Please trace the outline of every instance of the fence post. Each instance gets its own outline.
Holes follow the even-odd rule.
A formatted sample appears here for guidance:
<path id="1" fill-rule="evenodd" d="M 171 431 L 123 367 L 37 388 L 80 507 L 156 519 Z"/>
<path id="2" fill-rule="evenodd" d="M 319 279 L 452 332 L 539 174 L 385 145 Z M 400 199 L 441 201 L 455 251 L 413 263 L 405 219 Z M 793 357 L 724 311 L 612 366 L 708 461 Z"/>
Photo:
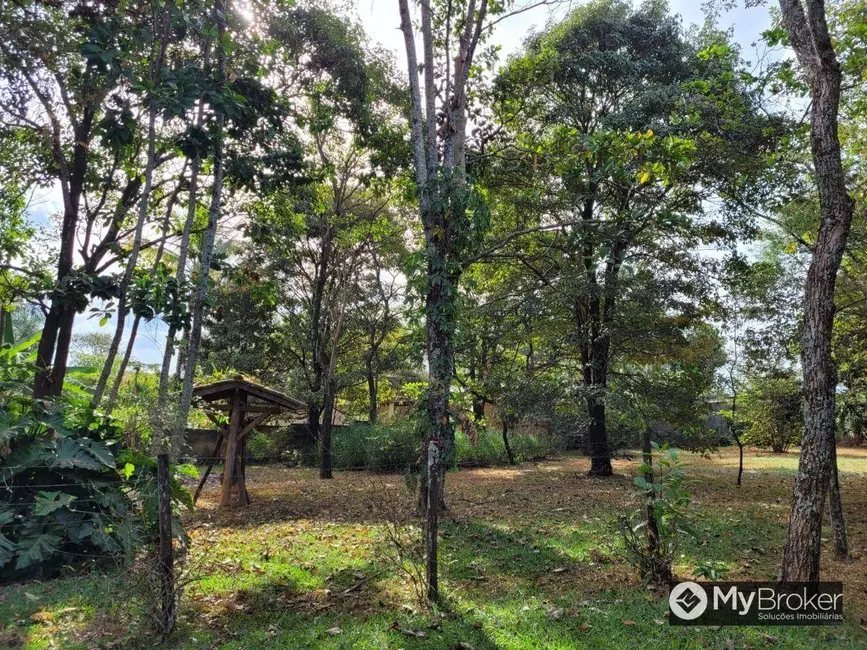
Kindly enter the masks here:
<path id="1" fill-rule="evenodd" d="M 158 562 L 160 597 L 160 623 L 163 640 L 169 635 L 174 627 L 176 610 L 175 586 L 172 525 L 172 511 L 171 488 L 169 469 L 169 457 L 167 453 L 160 453 L 157 457 L 157 481 L 159 516 L 159 539 Z"/>
<path id="2" fill-rule="evenodd" d="M 438 509 L 440 498 L 440 447 L 434 439 L 428 442 L 427 475 L 427 495 L 425 529 L 427 597 L 430 603 L 435 603 L 438 599 Z"/>

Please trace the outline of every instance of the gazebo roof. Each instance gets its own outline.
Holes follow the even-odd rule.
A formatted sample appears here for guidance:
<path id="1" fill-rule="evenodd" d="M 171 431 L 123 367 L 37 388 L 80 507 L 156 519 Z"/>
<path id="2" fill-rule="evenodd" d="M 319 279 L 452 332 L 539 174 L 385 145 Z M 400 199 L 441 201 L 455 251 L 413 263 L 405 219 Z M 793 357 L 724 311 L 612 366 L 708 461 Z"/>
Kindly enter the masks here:
<path id="1" fill-rule="evenodd" d="M 302 411 L 306 409 L 306 404 L 277 391 L 239 377 L 231 379 L 223 380 L 197 386 L 193 389 L 193 397 L 205 402 L 213 402 L 231 398 L 238 391 L 243 395 L 249 396 L 266 403 L 291 411 Z"/>

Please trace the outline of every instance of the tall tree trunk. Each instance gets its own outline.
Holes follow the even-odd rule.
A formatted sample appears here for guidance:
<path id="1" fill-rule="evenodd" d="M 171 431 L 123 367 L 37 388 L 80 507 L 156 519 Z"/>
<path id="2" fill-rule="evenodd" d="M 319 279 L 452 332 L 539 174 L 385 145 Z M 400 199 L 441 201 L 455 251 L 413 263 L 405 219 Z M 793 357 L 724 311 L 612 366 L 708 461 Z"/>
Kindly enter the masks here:
<path id="1" fill-rule="evenodd" d="M 740 438 L 740 434 L 737 430 L 737 422 L 736 418 L 737 412 L 737 392 L 733 390 L 732 409 L 732 435 L 738 447 L 739 456 L 737 480 L 736 483 L 738 486 L 742 485 L 743 465 L 743 444 Z M 734 387 L 734 378 L 732 377 L 731 382 Z"/>
<path id="2" fill-rule="evenodd" d="M 55 158 L 61 171 L 61 184 L 64 206 L 55 286 L 61 287 L 73 268 L 81 198 L 84 190 L 84 183 L 88 168 L 88 150 L 97 109 L 103 97 L 97 93 L 92 103 L 83 108 L 81 119 L 75 129 L 71 171 L 67 165 L 59 133 L 59 125 L 55 129 L 53 145 Z M 75 309 L 69 297 L 58 292 L 51 295 L 51 304 L 43 326 L 42 334 L 37 350 L 33 397 L 40 398 L 60 395 L 65 377 L 75 313 Z"/>
<path id="3" fill-rule="evenodd" d="M 508 461 L 511 466 L 516 464 L 512 449 L 511 448 L 508 434 L 509 430 L 509 416 L 504 416 L 502 420 L 502 437 Z"/>
<path id="4" fill-rule="evenodd" d="M 66 306 L 61 309 L 61 315 L 59 319 L 54 356 L 54 360 L 47 383 L 49 390 L 48 395 L 57 396 L 61 394 L 66 373 L 76 311 L 71 307 Z"/>
<path id="5" fill-rule="evenodd" d="M 368 424 L 376 424 L 378 417 L 378 393 L 377 378 L 370 360 L 366 364 L 366 377 L 367 381 L 369 402 L 368 413 Z"/>
<path id="6" fill-rule="evenodd" d="M 339 312 L 333 320 L 329 362 L 324 380 L 324 405 L 323 418 L 320 441 L 320 445 L 322 454 L 320 472 L 320 479 L 333 479 L 332 431 L 337 390 L 336 379 L 337 365 L 339 357 L 339 345 L 342 332 L 345 310 L 343 304 L 336 305 Z"/>
<path id="7" fill-rule="evenodd" d="M 221 215 L 224 168 L 224 134 L 225 116 L 220 110 L 216 116 L 212 171 L 213 179 L 207 225 L 203 237 L 199 260 L 199 274 L 193 297 L 191 312 L 192 322 L 187 344 L 186 357 L 176 428 L 178 434 L 182 435 L 185 428 L 191 404 L 194 380 L 202 334 L 205 300 L 208 289 L 211 265 L 216 234 Z M 228 3 L 223 0 L 214 0 L 213 17 L 217 24 L 216 52 L 217 60 L 217 77 L 221 92 L 225 90 L 227 65 L 226 61 L 225 40 L 227 30 L 226 15 Z"/>
<path id="8" fill-rule="evenodd" d="M 123 381 L 137 338 L 137 333 L 141 320 L 141 316 L 137 314 L 134 319 L 125 351 L 110 391 L 108 400 L 104 409 L 106 414 L 111 414 L 116 403 L 120 387 Z M 161 235 L 161 240 L 151 268 L 151 275 L 155 276 L 158 271 L 165 249 L 166 240 L 171 222 L 172 213 L 179 194 L 184 183 L 185 164 L 180 174 L 178 183 L 168 199 Z"/>
<path id="9" fill-rule="evenodd" d="M 588 473 L 592 476 L 606 477 L 612 475 L 613 471 L 607 437 L 605 406 L 604 398 L 592 393 L 588 398 L 588 409 L 590 420 L 588 431 L 588 449 L 591 456 L 591 467 Z M 598 390 L 597 386 L 592 386 L 591 390 Z"/>
<path id="10" fill-rule="evenodd" d="M 829 507 L 835 545 L 835 554 L 838 559 L 847 559 L 849 554 L 848 539 L 843 511 L 839 479 L 839 474 L 835 443 L 833 455 L 833 463 L 831 479 L 829 486 Z"/>
<path id="11" fill-rule="evenodd" d="M 457 285 L 457 274 L 443 281 L 441 273 L 445 273 L 446 264 L 440 263 L 438 253 L 429 251 L 426 312 L 427 352 L 429 370 L 426 409 L 426 434 L 422 438 L 422 450 L 421 467 L 429 467 L 427 455 L 432 440 L 438 447 L 438 462 L 433 465 L 443 474 L 438 477 L 429 477 L 420 484 L 420 502 L 424 508 L 431 501 L 426 491 L 428 483 L 434 482 L 440 491 L 438 510 L 446 510 L 445 495 L 445 471 L 453 464 L 455 431 L 449 408 L 451 384 L 454 371 L 454 350 L 452 341 L 454 313 L 456 307 L 454 289 Z"/>
<path id="12" fill-rule="evenodd" d="M 466 86 L 474 60 L 475 49 L 480 40 L 489 2 L 470 0 L 464 9 L 457 10 L 450 6 L 445 9 L 449 16 L 439 16 L 455 25 L 463 24 L 454 61 L 453 79 L 445 75 L 445 120 L 440 131 L 437 122 L 436 99 L 435 38 L 431 3 L 421 2 L 425 90 L 423 102 L 414 33 L 407 0 L 399 0 L 398 4 L 406 52 L 411 100 L 411 136 L 420 218 L 424 230 L 427 264 L 426 291 L 426 326 L 429 379 L 426 410 L 427 419 L 421 453 L 421 466 L 427 469 L 427 477 L 420 483 L 435 491 L 420 490 L 420 499 L 428 523 L 425 533 L 427 597 L 434 602 L 438 598 L 437 553 L 437 517 L 444 491 L 443 469 L 450 463 L 454 434 L 449 411 L 450 389 L 454 363 L 453 336 L 457 290 L 461 272 L 461 250 L 455 250 L 458 240 L 455 231 L 455 219 L 449 217 L 450 208 L 462 209 L 460 197 L 466 186 L 466 167 L 465 152 L 467 103 Z M 442 170 L 439 164 L 438 133 L 442 133 Z M 445 59 L 451 57 L 446 45 Z M 436 458 L 428 458 L 433 448 Z M 452 16 L 451 11 L 459 11 L 459 15 Z M 455 197 L 457 205 L 449 205 Z"/>
<path id="13" fill-rule="evenodd" d="M 333 479 L 333 463 L 332 430 L 334 414 L 335 390 L 333 385 L 333 381 L 328 381 L 324 397 L 324 405 L 320 435 L 320 447 L 321 457 L 319 479 Z"/>
<path id="14" fill-rule="evenodd" d="M 325 325 L 324 310 L 328 280 L 331 269 L 331 257 L 334 232 L 328 224 L 321 239 L 319 260 L 316 269 L 316 275 L 311 298 L 311 313 L 310 328 L 307 334 L 311 358 L 309 385 L 312 395 L 308 402 L 308 427 L 310 434 L 317 439 L 321 437 L 320 417 L 325 406 L 324 401 L 326 374 L 325 351 L 323 343 Z"/>
<path id="15" fill-rule="evenodd" d="M 595 201 L 591 198 L 584 202 L 582 209 L 582 219 L 585 224 L 584 230 L 586 242 L 582 251 L 583 271 L 589 287 L 586 307 L 577 306 L 576 311 L 578 329 L 582 337 L 583 384 L 587 395 L 586 399 L 589 422 L 585 448 L 591 459 L 591 466 L 589 472 L 591 476 L 607 477 L 613 473 L 607 437 L 605 404 L 607 376 L 607 348 L 603 322 L 604 314 L 602 295 L 603 288 L 599 286 L 595 261 L 595 249 L 588 225 L 594 218 Z"/>
<path id="16" fill-rule="evenodd" d="M 739 435 L 737 433 L 733 433 L 734 439 L 738 447 L 739 456 L 738 465 L 738 471 L 737 476 L 736 485 L 740 486 L 742 485 L 743 465 L 743 445 Z"/>
<path id="17" fill-rule="evenodd" d="M 811 146 L 820 206 L 821 222 L 805 286 L 804 321 L 801 356 L 804 381 L 804 427 L 799 468 L 795 482 L 794 496 L 783 557 L 781 576 L 784 581 L 818 581 L 820 576 L 821 532 L 824 501 L 833 472 L 836 380 L 831 348 L 834 313 L 834 295 L 836 278 L 851 226 L 853 202 L 847 191 L 838 135 L 838 118 L 841 84 L 841 72 L 827 27 L 824 4 L 821 0 L 807 0 L 806 15 L 801 0 L 779 0 L 783 22 L 810 88 L 811 96 Z"/>
<path id="18" fill-rule="evenodd" d="M 52 298 L 51 305 L 45 319 L 40 339 L 37 348 L 36 373 L 33 394 L 35 398 L 47 397 L 51 392 L 50 375 L 59 326 L 62 315 L 61 301 L 57 298 Z"/>
<path id="19" fill-rule="evenodd" d="M 429 602 L 435 603 L 439 600 L 438 577 L 438 512 L 440 500 L 438 496 L 442 491 L 438 482 L 443 473 L 440 467 L 440 450 L 436 441 L 430 440 L 428 451 L 425 455 L 427 463 L 425 474 L 427 478 L 427 488 L 425 492 L 426 499 L 424 529 L 424 537 L 426 553 L 425 563 L 426 585 L 426 594 Z"/>
<path id="20" fill-rule="evenodd" d="M 127 294 L 134 275 L 140 251 L 151 191 L 156 157 L 156 129 L 157 103 L 152 96 L 148 112 L 147 152 L 144 176 L 144 183 L 134 235 L 132 247 L 124 274 L 120 284 L 120 293 L 118 299 L 116 329 L 109 348 L 107 358 L 94 391 L 91 403 L 94 409 L 98 408 L 112 373 L 112 369 L 122 340 L 128 311 Z M 150 63 L 149 77 L 155 89 L 159 84 L 163 62 L 168 42 L 168 36 L 171 20 L 172 2 L 167 2 L 155 19 L 154 31 L 157 40 L 155 44 L 156 52 Z"/>
<path id="21" fill-rule="evenodd" d="M 606 408 L 605 404 L 607 387 L 608 353 L 609 348 L 607 334 L 601 333 L 605 326 L 602 322 L 598 300 L 592 299 L 590 312 L 591 332 L 590 353 L 588 367 L 585 371 L 585 383 L 589 373 L 589 380 L 587 402 L 589 419 L 588 436 L 588 451 L 591 456 L 590 476 L 607 477 L 612 475 L 611 455 L 607 435 Z"/>

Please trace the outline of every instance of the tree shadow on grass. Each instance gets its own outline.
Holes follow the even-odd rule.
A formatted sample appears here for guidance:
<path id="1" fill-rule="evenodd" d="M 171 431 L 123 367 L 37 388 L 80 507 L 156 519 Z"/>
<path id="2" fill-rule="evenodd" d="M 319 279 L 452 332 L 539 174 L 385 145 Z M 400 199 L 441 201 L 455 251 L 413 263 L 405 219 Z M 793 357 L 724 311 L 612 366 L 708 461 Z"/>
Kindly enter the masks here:
<path id="1" fill-rule="evenodd" d="M 483 582 L 489 578 L 507 578 L 531 581 L 537 580 L 555 570 L 559 573 L 578 570 L 579 566 L 574 559 L 551 544 L 549 540 L 525 529 L 507 530 L 485 522 L 447 523 L 442 528 L 444 538 L 441 547 L 444 556 L 441 561 L 444 576 L 451 580 Z"/>
<path id="2" fill-rule="evenodd" d="M 250 586 L 206 600 L 192 601 L 184 606 L 182 622 L 169 647 L 181 649 L 235 647 L 251 650 L 261 648 L 430 648 L 454 648 L 465 642 L 477 650 L 494 650 L 498 647 L 490 641 L 478 625 L 446 610 L 444 616 L 427 616 L 403 605 L 392 589 L 391 579 L 397 571 L 394 567 L 370 561 L 363 566 L 342 568 L 330 574 L 325 581 L 327 587 L 309 590 L 275 576 L 260 579 L 255 587 Z"/>
<path id="3" fill-rule="evenodd" d="M 136 624 L 131 605 L 130 584 L 127 573 L 122 569 L 77 575 L 44 582 L 35 581 L 4 586 L 0 603 L 0 647 L 14 648 L 18 642 L 29 647 L 90 648 L 107 639 L 124 639 L 134 632 Z"/>

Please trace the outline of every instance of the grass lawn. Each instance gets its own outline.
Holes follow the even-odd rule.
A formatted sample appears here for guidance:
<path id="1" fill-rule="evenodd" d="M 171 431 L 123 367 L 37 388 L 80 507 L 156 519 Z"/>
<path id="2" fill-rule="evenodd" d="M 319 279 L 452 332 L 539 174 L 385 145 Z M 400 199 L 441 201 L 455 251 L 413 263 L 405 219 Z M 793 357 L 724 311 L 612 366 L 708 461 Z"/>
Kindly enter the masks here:
<path id="1" fill-rule="evenodd" d="M 249 468 L 248 483 L 254 503 L 248 508 L 219 509 L 216 483 L 210 483 L 196 511 L 185 516 L 192 540 L 190 566 L 197 579 L 186 588 L 178 628 L 168 647 L 181 649 L 336 648 L 473 649 L 660 648 L 867 648 L 867 450 L 842 449 L 838 452 L 853 561 L 834 562 L 828 543 L 823 558 L 823 578 L 843 580 L 847 623 L 839 627 L 680 628 L 667 625 L 667 596 L 644 588 L 619 552 L 615 530 L 616 516 L 632 507 L 637 459 L 615 461 L 616 477 L 605 480 L 587 478 L 588 460 L 572 457 L 508 468 L 462 470 L 447 477 L 448 517 L 442 528 L 441 572 L 447 603 L 433 619 L 419 614 L 408 578 L 390 561 L 385 522 L 391 513 L 404 512 L 412 500 L 401 476 L 351 472 L 338 473 L 333 481 L 319 481 L 314 471 L 273 466 Z M 778 570 L 797 457 L 795 452 L 780 456 L 751 450 L 746 453 L 744 486 L 735 487 L 736 449 L 706 458 L 684 454 L 694 485 L 697 538 L 685 542 L 676 571 L 681 578 L 691 577 L 698 562 L 721 561 L 729 570 L 728 579 L 773 579 Z M 154 646 L 132 596 L 142 579 L 124 570 L 96 570 L 60 579 L 9 586 L 0 590 L 0 648 L 144 648 Z"/>

